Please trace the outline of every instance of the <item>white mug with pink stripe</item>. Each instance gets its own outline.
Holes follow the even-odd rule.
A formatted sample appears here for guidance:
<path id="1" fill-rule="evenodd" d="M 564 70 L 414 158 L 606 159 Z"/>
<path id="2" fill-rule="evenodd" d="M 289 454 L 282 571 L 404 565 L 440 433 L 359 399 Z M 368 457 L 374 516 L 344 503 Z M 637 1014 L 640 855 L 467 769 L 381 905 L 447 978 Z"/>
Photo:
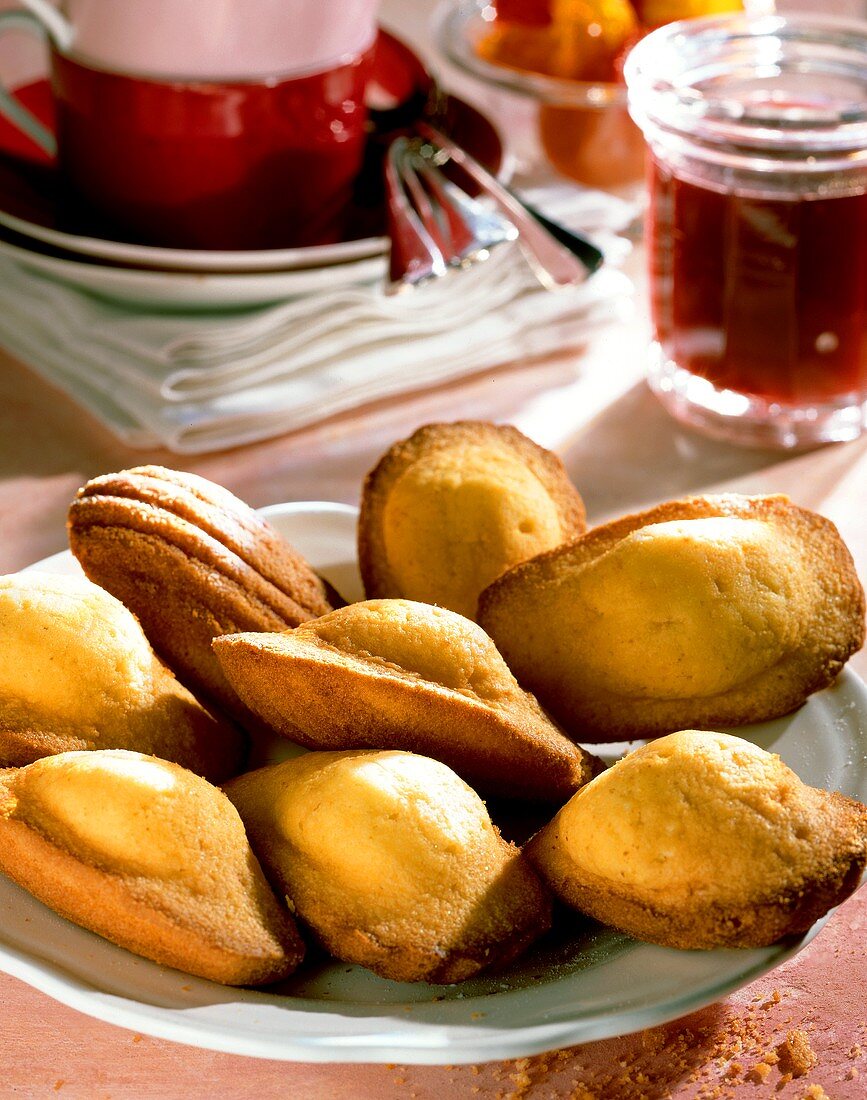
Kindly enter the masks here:
<path id="1" fill-rule="evenodd" d="M 47 0 L 19 0 L 41 20 L 56 46 L 102 67 L 161 78 L 175 77 L 228 80 L 256 79 L 268 76 L 310 73 L 338 66 L 342 59 L 363 53 L 375 39 L 378 0 L 62 0 L 58 7 Z"/>

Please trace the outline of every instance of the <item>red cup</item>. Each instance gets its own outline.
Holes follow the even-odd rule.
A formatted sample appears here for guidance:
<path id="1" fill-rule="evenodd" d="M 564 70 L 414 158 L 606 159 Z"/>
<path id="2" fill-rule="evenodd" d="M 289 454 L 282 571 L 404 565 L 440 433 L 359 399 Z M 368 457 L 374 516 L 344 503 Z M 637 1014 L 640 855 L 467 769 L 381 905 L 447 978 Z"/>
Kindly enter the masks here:
<path id="1" fill-rule="evenodd" d="M 156 246 L 213 249 L 259 249 L 330 243 L 342 238 L 354 182 L 364 153 L 366 113 L 364 95 L 373 51 L 326 71 L 308 75 L 252 81 L 214 82 L 159 80 L 109 71 L 52 50 L 51 83 L 55 103 L 59 168 L 83 200 L 126 233 Z"/>
<path id="2" fill-rule="evenodd" d="M 355 181 L 364 158 L 367 116 L 365 93 L 376 47 L 347 54 L 317 70 L 250 78 L 173 77 L 121 70 L 50 42 L 50 80 L 56 120 L 56 139 L 1 86 L 0 113 L 56 158 L 71 195 L 120 238 L 165 247 L 214 250 L 279 248 L 334 243 L 345 236 Z M 3 28 L 45 31 L 31 12 L 0 12 Z"/>

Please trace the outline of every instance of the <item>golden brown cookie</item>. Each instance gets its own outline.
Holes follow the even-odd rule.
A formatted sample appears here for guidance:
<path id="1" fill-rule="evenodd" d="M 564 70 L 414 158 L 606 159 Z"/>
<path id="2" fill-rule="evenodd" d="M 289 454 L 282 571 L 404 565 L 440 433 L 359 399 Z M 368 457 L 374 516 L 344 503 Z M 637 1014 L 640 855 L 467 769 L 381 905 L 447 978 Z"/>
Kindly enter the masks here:
<path id="1" fill-rule="evenodd" d="M 680 948 L 761 947 L 787 935 L 800 934 L 855 890 L 867 860 L 867 806 L 844 796 L 807 786 L 776 756 L 741 738 L 715 733 L 682 730 L 637 749 L 581 790 L 524 849 L 543 877 L 563 900 L 595 918 L 649 942 Z"/>
<path id="2" fill-rule="evenodd" d="M 362 492 L 359 526 L 359 563 L 367 597 L 401 597 L 444 606 L 475 619 L 478 593 L 506 569 L 585 531 L 584 505 L 558 457 L 536 444 L 513 427 L 477 421 L 427 425 L 391 447 L 367 477 Z"/>
<path id="3" fill-rule="evenodd" d="M 299 917 L 335 957 L 368 967 L 384 977 L 402 981 L 455 982 L 513 958 L 550 926 L 549 896 L 518 849 L 501 839 L 478 796 L 442 763 L 406 752 L 315 752 L 238 777 L 225 787 L 244 821 L 255 850 L 276 889 L 290 897 Z"/>
<path id="4" fill-rule="evenodd" d="M 547 719 L 534 698 L 519 687 L 489 638 L 476 624 L 446 609 L 405 600 L 376 600 L 353 604 L 281 634 L 245 633 L 215 639 L 214 650 L 232 686 L 251 710 L 275 731 L 306 747 L 322 749 L 400 748 L 443 760 L 469 782 L 489 794 L 562 801 L 590 778 L 599 762 L 567 738 Z"/>
<path id="5" fill-rule="evenodd" d="M 341 601 L 265 520 L 226 490 L 197 476 L 152 465 L 94 478 L 80 490 L 68 513 L 69 545 L 87 575 L 118 598 L 136 614 L 155 649 L 185 683 L 215 699 L 232 712 L 244 717 L 211 652 L 212 637 L 240 630 L 282 630 L 326 612 Z"/>
<path id="6" fill-rule="evenodd" d="M 131 749 L 172 760 L 216 782 L 240 771 L 247 746 L 239 729 L 224 719 L 211 716 L 156 657 L 135 616 L 106 591 L 82 577 L 30 572 L 0 578 L 0 763 L 21 766 L 47 755 L 82 749 Z"/>
<path id="7" fill-rule="evenodd" d="M 573 542 L 516 567 L 493 583 L 480 597 L 479 621 L 492 637 L 515 675 L 574 737 L 591 742 L 648 736 L 688 727 L 735 726 L 787 714 L 833 680 L 864 639 L 864 595 L 850 555 L 833 523 L 782 498 L 722 495 L 671 502 L 596 528 Z"/>
<path id="8" fill-rule="evenodd" d="M 70 752 L 40 760 L 24 768 L 0 773 L 0 869 L 38 899 L 68 919 L 137 954 L 191 974 L 232 985 L 263 984 L 289 976 L 301 960 L 304 948 L 292 918 L 272 893 L 251 850 L 237 812 L 220 790 L 177 765 L 127 751 Z"/>

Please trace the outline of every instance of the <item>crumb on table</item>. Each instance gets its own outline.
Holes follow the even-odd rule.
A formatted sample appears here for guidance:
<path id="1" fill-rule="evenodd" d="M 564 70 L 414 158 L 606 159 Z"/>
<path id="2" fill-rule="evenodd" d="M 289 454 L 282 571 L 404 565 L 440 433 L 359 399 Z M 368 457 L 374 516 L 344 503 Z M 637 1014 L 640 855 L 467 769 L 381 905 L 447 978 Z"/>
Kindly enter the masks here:
<path id="1" fill-rule="evenodd" d="M 779 1057 L 779 1067 L 782 1075 L 797 1078 L 803 1076 L 818 1063 L 818 1057 L 810 1045 L 809 1038 L 803 1030 L 795 1029 L 788 1032 L 785 1040 L 777 1046 L 776 1051 Z"/>

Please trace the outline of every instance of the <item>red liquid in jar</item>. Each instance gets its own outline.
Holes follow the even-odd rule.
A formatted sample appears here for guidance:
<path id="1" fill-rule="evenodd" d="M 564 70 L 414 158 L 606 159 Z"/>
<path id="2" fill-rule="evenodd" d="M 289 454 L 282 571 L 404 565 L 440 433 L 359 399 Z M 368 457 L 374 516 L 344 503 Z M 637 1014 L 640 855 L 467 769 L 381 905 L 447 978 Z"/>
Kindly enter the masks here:
<path id="1" fill-rule="evenodd" d="M 651 210 L 648 226 L 652 319 L 665 359 L 721 388 L 787 405 L 819 404 L 867 392 L 867 193 L 827 197 L 768 198 L 746 194 L 729 194 L 679 178 L 654 159 L 651 164 Z"/>

